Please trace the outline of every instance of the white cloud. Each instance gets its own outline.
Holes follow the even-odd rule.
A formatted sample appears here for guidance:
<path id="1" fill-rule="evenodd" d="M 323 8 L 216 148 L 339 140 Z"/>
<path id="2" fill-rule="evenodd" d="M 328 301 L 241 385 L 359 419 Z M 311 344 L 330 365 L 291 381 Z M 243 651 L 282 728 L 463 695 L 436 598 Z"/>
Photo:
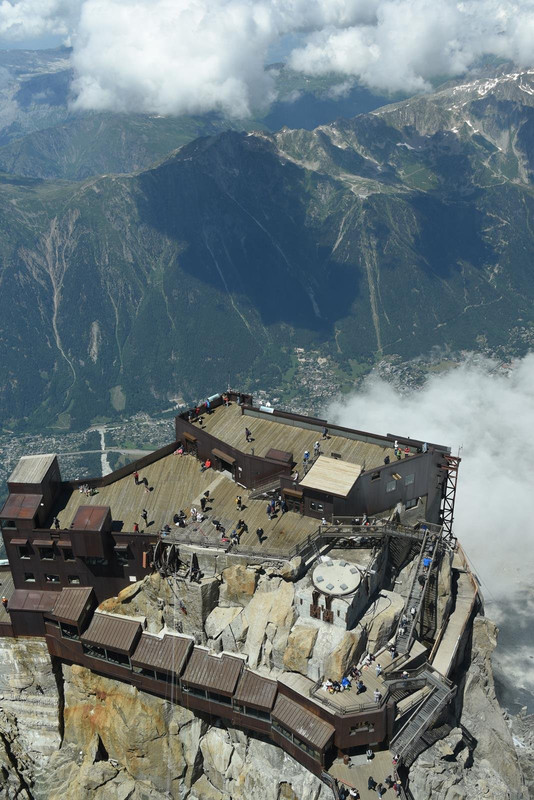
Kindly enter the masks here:
<path id="1" fill-rule="evenodd" d="M 376 9 L 376 17 L 371 23 L 354 26 L 325 28 L 311 34 L 307 43 L 292 52 L 290 63 L 296 70 L 319 75 L 334 71 L 354 76 L 371 87 L 389 90 L 420 91 L 430 88 L 429 80 L 437 76 L 455 75 L 465 71 L 475 58 L 491 52 L 515 60 L 522 65 L 531 65 L 533 57 L 534 4 L 529 0 L 520 2 L 485 0 L 440 0 L 380 0 Z"/>
<path id="2" fill-rule="evenodd" d="M 0 39 L 8 42 L 38 38 L 48 34 L 56 34 L 67 37 L 70 32 L 76 27 L 79 11 L 82 0 L 1 0 L 0 5 Z"/>
<path id="3" fill-rule="evenodd" d="M 389 384 L 376 378 L 367 379 L 361 392 L 331 407 L 326 414 L 328 418 L 359 429 L 409 436 L 450 446 L 454 455 L 462 448 L 454 526 L 455 530 L 486 587 L 489 595 L 507 596 L 518 581 L 534 575 L 534 558 L 525 558 L 528 548 L 532 547 L 532 515 L 533 479 L 529 465 L 531 432 L 534 428 L 534 354 L 515 362 L 510 373 L 503 373 L 493 361 L 473 359 L 448 372 L 430 377 L 421 389 L 403 395 Z"/>
<path id="4" fill-rule="evenodd" d="M 378 89 L 416 91 L 428 89 L 431 77 L 462 73 L 477 56 L 491 52 L 529 66 L 533 60 L 534 24 L 534 0 L 320 0 L 0 0 L 0 35 L 7 40 L 22 39 L 55 32 L 71 37 L 76 78 L 73 87 L 74 104 L 80 108 L 125 110 L 172 114 L 220 110 L 235 116 L 245 116 L 273 99 L 273 79 L 263 71 L 267 55 L 282 40 L 296 43 L 289 60 L 294 69 L 317 75 L 337 72 L 343 78 L 354 79 Z"/>
<path id="5" fill-rule="evenodd" d="M 360 429 L 409 436 L 451 446 L 454 454 L 462 447 L 455 513 L 454 530 L 471 561 L 472 568 L 481 581 L 487 612 L 501 627 L 501 636 L 494 660 L 500 680 L 502 699 L 506 705 L 519 708 L 526 703 L 534 713 L 534 670 L 533 653 L 534 571 L 532 514 L 534 481 L 530 464 L 534 423 L 534 353 L 514 363 L 511 373 L 505 374 L 491 361 L 470 361 L 447 373 L 429 378 L 422 390 L 400 394 L 384 381 L 368 379 L 360 393 L 328 408 L 326 418 Z"/>

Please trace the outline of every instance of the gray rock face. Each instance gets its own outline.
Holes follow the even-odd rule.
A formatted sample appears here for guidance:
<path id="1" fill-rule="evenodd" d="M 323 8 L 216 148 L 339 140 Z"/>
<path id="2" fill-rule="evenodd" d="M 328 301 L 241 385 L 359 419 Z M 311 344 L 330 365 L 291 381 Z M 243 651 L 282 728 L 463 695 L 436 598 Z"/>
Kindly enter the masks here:
<path id="1" fill-rule="evenodd" d="M 491 655 L 497 643 L 497 630 L 495 624 L 483 616 L 474 620 L 470 665 L 463 684 L 459 691 L 459 702 L 461 706 L 461 725 L 473 739 L 468 739 L 460 728 L 453 729 L 445 739 L 439 741 L 420 756 L 410 770 L 410 788 L 416 800 L 483 800 L 527 800 L 529 796 L 514 744 L 510 725 L 496 698 L 491 665 Z"/>
<path id="2" fill-rule="evenodd" d="M 51 658 L 44 640 L 33 638 L 18 639 L 0 638 L 0 707 L 9 720 L 15 720 L 17 731 L 17 743 L 32 762 L 39 765 L 45 763 L 51 754 L 57 750 L 61 743 L 60 716 L 61 700 Z M 13 727 L 8 723 L 5 730 L 0 720 L 0 734 L 5 731 L 7 736 Z"/>
<path id="3" fill-rule="evenodd" d="M 144 693 L 127 684 L 105 678 L 81 667 L 63 665 L 56 678 L 44 641 L 17 639 L 0 639 L 0 775 L 0 800 L 170 800 L 331 800 L 331 790 L 279 748 L 218 722 L 210 725 L 186 709 Z M 257 570 L 228 572 L 233 600 L 218 606 L 219 588 L 228 585 L 215 578 L 204 587 L 170 586 L 155 575 L 106 602 L 107 611 L 147 616 L 150 629 L 158 632 L 164 624 L 194 632 L 196 637 L 218 648 L 247 654 L 249 664 L 275 675 L 286 668 L 316 677 L 324 666 L 341 673 L 367 647 L 372 650 L 387 638 L 400 609 L 399 596 L 389 592 L 383 613 L 371 615 L 370 621 L 348 632 L 319 620 L 304 620 L 295 613 L 295 583 L 280 576 Z M 534 781 L 534 727 L 529 719 L 508 720 L 496 700 L 490 658 L 496 643 L 496 628 L 488 619 L 478 617 L 474 624 L 469 668 L 459 689 L 455 719 L 462 723 L 418 758 L 410 772 L 410 788 L 416 800 L 527 800 L 529 782 Z M 179 610 L 179 600 L 187 604 L 187 616 Z"/>

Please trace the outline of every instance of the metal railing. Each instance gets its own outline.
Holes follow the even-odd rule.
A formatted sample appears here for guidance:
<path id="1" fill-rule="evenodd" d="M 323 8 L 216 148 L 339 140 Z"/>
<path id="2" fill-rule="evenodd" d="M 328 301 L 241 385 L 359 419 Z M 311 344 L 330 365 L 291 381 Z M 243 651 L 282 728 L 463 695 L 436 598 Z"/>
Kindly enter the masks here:
<path id="1" fill-rule="evenodd" d="M 381 693 L 380 701 L 370 700 L 367 702 L 358 702 L 342 707 L 329 699 L 328 697 L 318 696 L 317 692 L 324 682 L 324 678 L 320 678 L 309 690 L 309 695 L 316 700 L 334 710 L 336 714 L 342 716 L 348 714 L 361 712 L 367 710 L 378 709 L 387 703 L 390 697 L 391 693 L 388 688 L 384 693 Z M 348 690 L 344 690 L 344 694 Z"/>

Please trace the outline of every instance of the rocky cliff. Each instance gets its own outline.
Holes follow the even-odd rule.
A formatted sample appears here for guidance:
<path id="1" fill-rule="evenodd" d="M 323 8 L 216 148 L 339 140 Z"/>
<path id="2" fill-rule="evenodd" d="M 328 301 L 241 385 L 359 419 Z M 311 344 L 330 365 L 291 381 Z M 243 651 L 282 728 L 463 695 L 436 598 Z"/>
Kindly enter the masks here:
<path id="1" fill-rule="evenodd" d="M 66 798 L 97 800 L 249 800 L 254 797 L 270 800 L 330 800 L 331 791 L 293 759 L 273 745 L 218 722 L 214 725 L 166 699 L 156 698 L 122 682 L 105 678 L 79 666 L 53 665 L 42 640 L 0 640 L 0 800 L 62 800 Z M 392 601 L 385 610 L 350 633 L 330 624 L 327 636 L 317 634 L 322 623 L 300 616 L 295 596 L 303 578 L 297 579 L 297 570 L 233 566 L 201 586 L 166 580 L 155 574 L 103 604 L 108 611 L 146 615 L 149 629 L 156 631 L 165 626 L 194 634 L 197 640 L 217 650 L 227 649 L 245 654 L 250 664 L 272 676 L 294 670 L 310 676 L 328 654 L 327 668 L 335 675 L 363 647 L 388 635 L 401 609 L 395 592 L 387 592 Z M 461 798 L 526 800 L 532 775 L 534 727 L 526 716 L 514 721 L 507 718 L 496 699 L 491 668 L 491 655 L 496 643 L 497 628 L 487 619 L 478 617 L 474 625 L 472 643 L 448 735 L 424 752 L 410 770 L 410 788 L 416 800 L 457 800 Z"/>

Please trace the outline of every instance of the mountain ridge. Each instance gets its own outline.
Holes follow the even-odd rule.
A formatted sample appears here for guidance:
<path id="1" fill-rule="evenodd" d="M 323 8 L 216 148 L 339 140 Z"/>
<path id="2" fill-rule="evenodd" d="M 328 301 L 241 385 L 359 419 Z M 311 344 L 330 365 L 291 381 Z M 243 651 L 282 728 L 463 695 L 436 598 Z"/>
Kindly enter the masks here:
<path id="1" fill-rule="evenodd" d="M 275 388 L 291 396 L 297 349 L 313 350 L 334 369 L 336 385 L 350 385 L 353 376 L 383 357 L 413 358 L 435 346 L 450 351 L 502 347 L 520 355 L 531 344 L 534 240 L 529 225 L 534 209 L 531 181 L 531 95 L 505 79 L 493 87 L 507 95 L 507 123 L 491 118 L 490 88 L 480 103 L 479 82 L 465 89 L 453 122 L 458 131 L 436 125 L 436 110 L 453 88 L 310 130 L 283 129 L 277 133 L 228 131 L 192 140 L 148 167 L 131 173 L 96 176 L 73 182 L 3 176 L 0 195 L 3 211 L 2 288 L 7 301 L 0 332 L 0 348 L 6 364 L 6 379 L 0 390 L 0 408 L 9 425 L 78 427 L 95 419 L 164 408 L 178 395 L 191 400 L 228 383 Z M 456 124 L 462 116 L 473 124 L 482 114 L 486 136 Z M 452 121 L 447 106 L 439 119 Z"/>

